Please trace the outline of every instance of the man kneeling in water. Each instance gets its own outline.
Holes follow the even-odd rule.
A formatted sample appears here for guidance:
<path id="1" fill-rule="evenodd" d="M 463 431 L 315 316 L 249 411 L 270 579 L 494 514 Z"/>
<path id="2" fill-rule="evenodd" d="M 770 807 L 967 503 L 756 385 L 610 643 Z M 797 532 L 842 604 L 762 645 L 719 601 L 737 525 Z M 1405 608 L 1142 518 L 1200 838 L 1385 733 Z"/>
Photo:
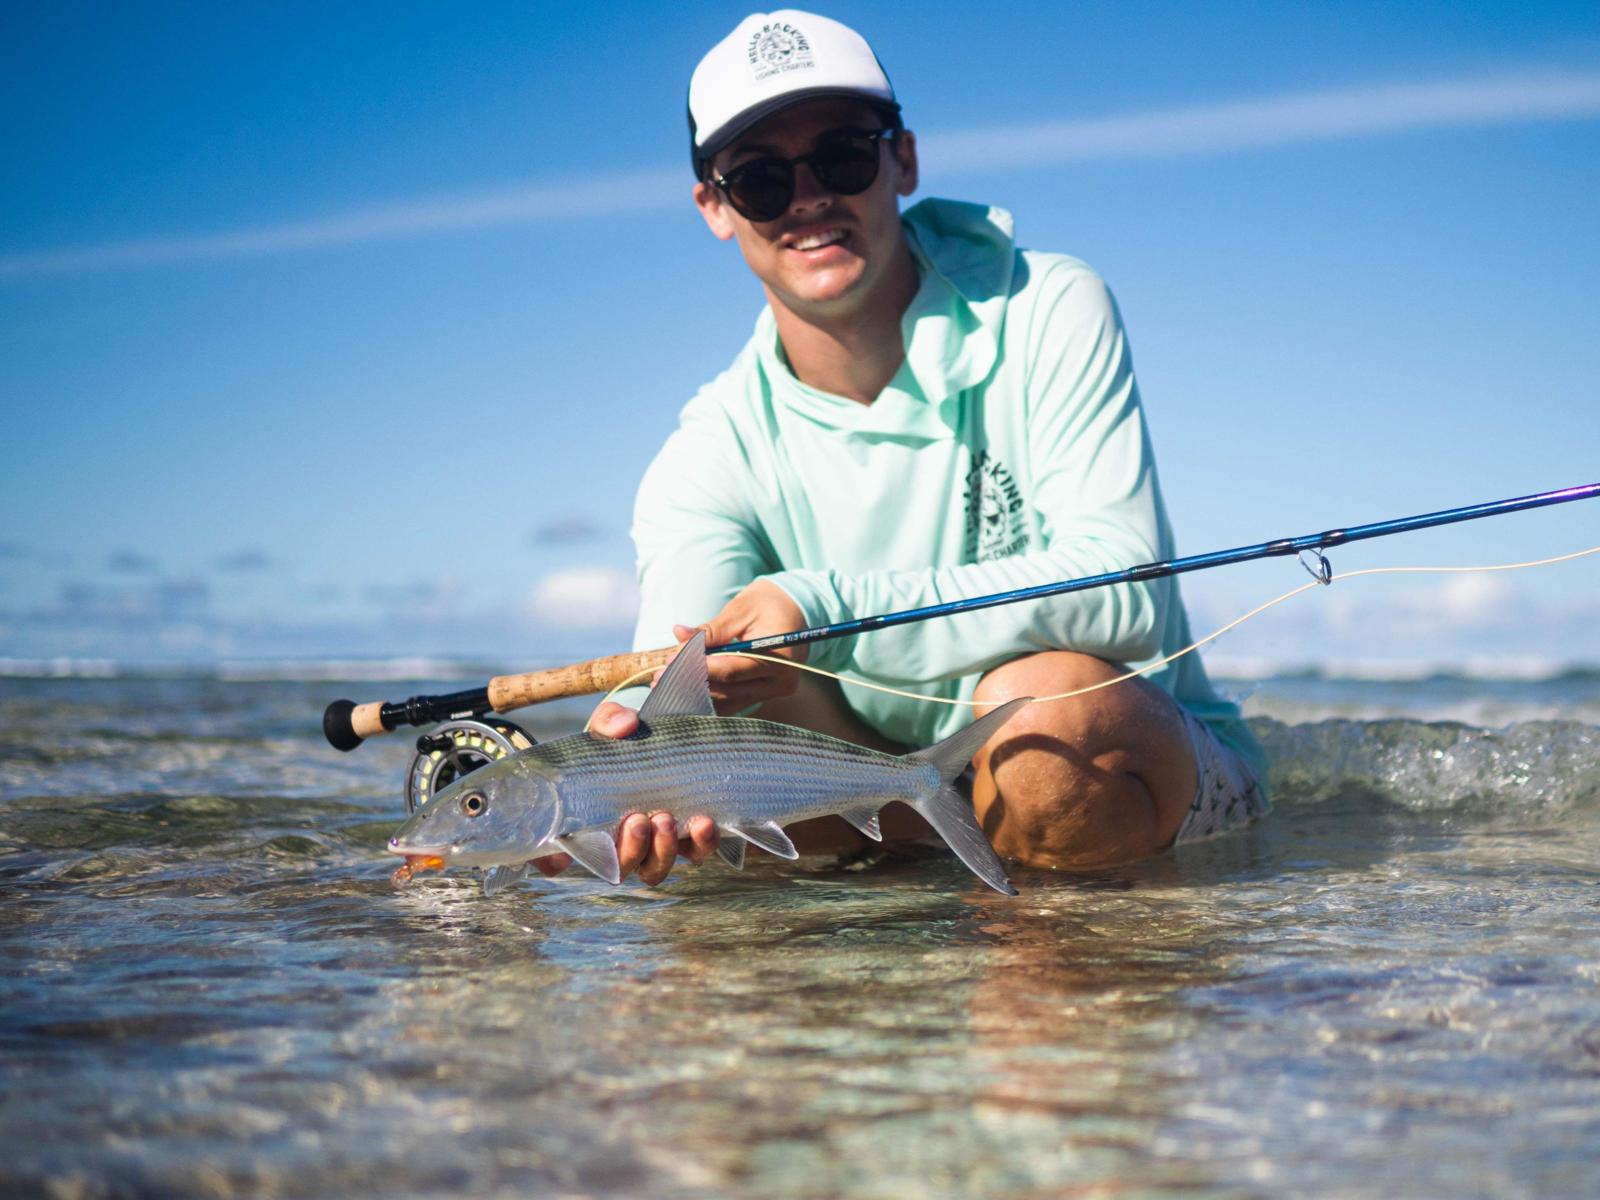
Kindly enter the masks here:
<path id="1" fill-rule="evenodd" d="M 823 16 L 787 11 L 749 16 L 699 62 L 688 89 L 695 205 L 716 238 L 736 243 L 767 298 L 753 336 L 730 367 L 695 395 L 641 483 L 633 523 L 643 598 L 635 645 L 646 649 L 706 628 L 710 645 L 1124 568 L 1175 554 L 1120 316 L 1101 278 L 1076 258 L 1016 248 L 1007 212 L 934 198 L 899 212 L 918 184 L 917 147 L 878 59 L 859 34 Z M 1247 822 L 1267 811 L 1259 747 L 1192 654 L 1143 678 L 1022 710 L 975 756 L 972 798 L 979 822 L 1001 855 L 1036 867 L 1095 868 L 1131 861 Z M 1051 696 L 1101 683 L 1192 641 L 1176 581 L 1170 577 L 1020 604 L 813 645 L 810 664 L 938 698 L 977 701 L 979 714 L 1015 696 Z M 802 725 L 884 750 L 931 744 L 973 718 L 969 708 L 914 701 L 836 684 L 776 664 L 717 656 L 709 662 L 717 709 Z M 652 885 L 666 877 L 680 852 L 698 864 L 716 845 L 710 820 L 633 814 L 618 832 L 621 865 Z M 791 829 L 800 850 L 850 852 L 863 836 L 835 817 Z M 623 737 L 638 727 L 634 711 L 608 702 L 590 728 Z M 897 805 L 882 815 L 886 840 L 918 836 L 917 817 Z M 566 866 L 558 855 L 539 862 L 547 874 Z"/>

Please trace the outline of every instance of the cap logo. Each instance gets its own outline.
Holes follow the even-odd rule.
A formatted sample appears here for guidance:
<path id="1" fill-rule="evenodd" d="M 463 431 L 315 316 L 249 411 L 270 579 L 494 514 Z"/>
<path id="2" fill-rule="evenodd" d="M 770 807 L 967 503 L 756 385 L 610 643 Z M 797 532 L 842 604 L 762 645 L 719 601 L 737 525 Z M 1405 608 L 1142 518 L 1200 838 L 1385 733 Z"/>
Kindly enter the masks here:
<path id="1" fill-rule="evenodd" d="M 747 47 L 748 61 L 757 82 L 781 73 L 797 69 L 814 67 L 811 48 L 804 34 L 789 23 L 766 23 L 752 35 Z"/>

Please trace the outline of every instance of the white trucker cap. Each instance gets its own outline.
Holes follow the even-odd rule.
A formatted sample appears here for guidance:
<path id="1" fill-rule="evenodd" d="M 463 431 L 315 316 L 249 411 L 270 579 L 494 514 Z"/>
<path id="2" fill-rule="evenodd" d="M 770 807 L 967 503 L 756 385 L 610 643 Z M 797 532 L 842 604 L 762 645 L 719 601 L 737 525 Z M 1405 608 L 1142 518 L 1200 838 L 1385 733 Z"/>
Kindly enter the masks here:
<path id="1" fill-rule="evenodd" d="M 774 12 L 751 14 L 702 58 L 690 80 L 688 106 L 692 156 L 697 178 L 705 162 L 754 124 L 791 105 L 813 99 L 838 96 L 858 97 L 872 103 L 898 124 L 899 107 L 887 75 L 867 42 L 857 32 L 829 18 L 788 8 Z"/>

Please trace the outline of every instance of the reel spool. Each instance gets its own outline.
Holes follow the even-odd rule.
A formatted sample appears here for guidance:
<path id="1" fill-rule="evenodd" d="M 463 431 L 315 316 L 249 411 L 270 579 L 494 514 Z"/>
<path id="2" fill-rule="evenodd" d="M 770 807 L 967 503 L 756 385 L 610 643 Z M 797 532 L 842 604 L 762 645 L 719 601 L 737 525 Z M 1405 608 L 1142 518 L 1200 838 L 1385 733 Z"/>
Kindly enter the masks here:
<path id="1" fill-rule="evenodd" d="M 405 798 L 408 812 L 413 812 L 439 791 L 469 773 L 534 745 L 534 738 L 510 721 L 492 720 L 454 720 L 441 725 L 431 732 L 420 736 L 407 778 Z"/>

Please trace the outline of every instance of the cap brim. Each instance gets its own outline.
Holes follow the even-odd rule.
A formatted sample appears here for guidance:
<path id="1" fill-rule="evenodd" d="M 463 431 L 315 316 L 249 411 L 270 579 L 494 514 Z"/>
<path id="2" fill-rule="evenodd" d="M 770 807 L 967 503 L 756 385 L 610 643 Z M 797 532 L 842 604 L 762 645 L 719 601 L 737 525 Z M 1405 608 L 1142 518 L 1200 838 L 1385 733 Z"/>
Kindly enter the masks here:
<path id="1" fill-rule="evenodd" d="M 788 92 L 746 109 L 713 133 L 694 152 L 694 164 L 698 175 L 702 166 L 744 133 L 762 121 L 784 110 L 813 100 L 831 98 L 847 98 L 859 100 L 878 110 L 898 116 L 901 110 L 898 102 L 858 89 L 839 87 L 821 87 Z"/>

